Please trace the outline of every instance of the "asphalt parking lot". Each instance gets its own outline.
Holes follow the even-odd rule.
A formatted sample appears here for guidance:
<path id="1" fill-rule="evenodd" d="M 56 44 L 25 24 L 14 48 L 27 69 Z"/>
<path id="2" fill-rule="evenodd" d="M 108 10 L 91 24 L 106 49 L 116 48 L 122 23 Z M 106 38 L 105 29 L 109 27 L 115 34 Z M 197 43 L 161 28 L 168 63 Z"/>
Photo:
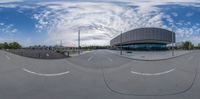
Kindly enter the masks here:
<path id="1" fill-rule="evenodd" d="M 160 61 L 149 61 L 135 60 L 119 56 L 106 50 L 97 50 L 79 56 L 75 56 L 70 58 L 59 59 L 53 60 L 42 60 L 24 57 L 23 57 L 3 51 L 0 51 L 0 64 L 1 62 L 0 71 L 0 98 L 5 99 L 199 99 L 200 95 L 200 77 L 199 73 L 200 59 L 200 51 L 194 51 L 188 54 L 183 55 L 172 59 L 168 59 Z"/>
<path id="2" fill-rule="evenodd" d="M 49 50 L 45 50 L 31 49 L 14 49 L 16 50 L 9 49 L 11 50 L 7 50 L 7 51 L 12 53 L 18 55 L 30 58 L 43 59 L 59 59 L 66 58 L 69 57 L 63 54 L 59 53 L 58 53 L 55 51 Z"/>

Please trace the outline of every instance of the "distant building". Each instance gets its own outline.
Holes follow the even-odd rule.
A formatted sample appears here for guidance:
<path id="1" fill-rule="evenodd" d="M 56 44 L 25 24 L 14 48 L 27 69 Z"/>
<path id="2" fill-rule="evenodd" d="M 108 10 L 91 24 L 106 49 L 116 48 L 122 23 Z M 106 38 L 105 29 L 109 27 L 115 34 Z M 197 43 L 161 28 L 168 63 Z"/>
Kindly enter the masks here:
<path id="1" fill-rule="evenodd" d="M 166 44 L 175 43 L 176 37 L 175 38 L 175 33 L 171 31 L 165 29 L 157 28 L 152 28 L 148 27 L 150 28 L 142 28 L 136 29 L 126 32 L 121 35 L 119 35 L 111 40 L 110 43 L 111 46 L 117 48 L 119 48 L 122 44 L 122 48 L 128 50 L 166 50 L 167 48 Z"/>
<path id="2" fill-rule="evenodd" d="M 179 42 L 175 44 L 176 48 L 181 49 L 183 47 L 184 43 L 185 42 Z"/>

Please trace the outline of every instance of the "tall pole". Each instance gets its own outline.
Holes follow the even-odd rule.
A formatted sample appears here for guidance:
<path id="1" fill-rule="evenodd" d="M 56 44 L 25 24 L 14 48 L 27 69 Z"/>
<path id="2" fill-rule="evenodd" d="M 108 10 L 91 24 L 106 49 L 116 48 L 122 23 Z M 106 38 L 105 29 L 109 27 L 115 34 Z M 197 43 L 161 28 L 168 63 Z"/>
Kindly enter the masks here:
<path id="1" fill-rule="evenodd" d="M 122 32 L 121 30 L 120 41 L 120 55 L 122 55 Z"/>
<path id="2" fill-rule="evenodd" d="M 78 54 L 80 54 L 80 30 L 78 30 Z"/>
<path id="3" fill-rule="evenodd" d="M 60 51 L 62 48 L 62 40 L 60 40 Z"/>
<path id="4" fill-rule="evenodd" d="M 62 40 L 60 40 L 60 47 L 62 47 Z"/>
<path id="5" fill-rule="evenodd" d="M 174 49 L 175 37 L 175 33 L 172 33 L 172 56 L 174 56 Z"/>

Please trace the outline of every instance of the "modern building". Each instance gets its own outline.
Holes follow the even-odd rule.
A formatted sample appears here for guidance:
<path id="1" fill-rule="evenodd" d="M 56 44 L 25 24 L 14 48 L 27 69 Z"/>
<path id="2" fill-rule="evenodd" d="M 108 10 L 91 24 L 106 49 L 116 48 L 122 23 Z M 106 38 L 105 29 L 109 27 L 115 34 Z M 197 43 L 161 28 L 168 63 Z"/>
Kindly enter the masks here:
<path id="1" fill-rule="evenodd" d="M 118 48 L 122 46 L 123 49 L 130 50 L 166 50 L 168 49 L 166 45 L 171 43 L 175 43 L 176 37 L 175 38 L 175 33 L 171 31 L 165 29 L 157 28 L 153 28 L 150 27 L 146 28 L 140 28 L 129 31 L 121 34 L 114 38 L 110 41 L 110 45 L 113 47 Z"/>

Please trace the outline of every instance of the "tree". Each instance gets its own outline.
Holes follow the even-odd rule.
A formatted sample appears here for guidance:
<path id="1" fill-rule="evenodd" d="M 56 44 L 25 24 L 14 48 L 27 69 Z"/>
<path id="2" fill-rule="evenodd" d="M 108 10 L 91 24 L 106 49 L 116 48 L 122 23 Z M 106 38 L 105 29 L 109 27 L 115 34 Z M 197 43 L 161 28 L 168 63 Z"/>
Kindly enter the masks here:
<path id="1" fill-rule="evenodd" d="M 200 48 L 200 42 L 197 47 L 199 50 Z"/>
<path id="2" fill-rule="evenodd" d="M 4 42 L 3 47 L 5 49 L 9 49 L 9 44 L 6 42 Z"/>
<path id="3" fill-rule="evenodd" d="M 10 43 L 4 42 L 5 43 L 0 43 L 0 49 L 19 49 L 23 47 L 19 44 L 20 43 L 14 42 Z"/>
<path id="4" fill-rule="evenodd" d="M 0 49 L 3 49 L 4 47 L 2 43 L 0 43 Z"/>
<path id="5" fill-rule="evenodd" d="M 9 43 L 10 50 L 11 49 L 20 49 L 22 47 L 19 43 L 15 42 L 11 42 L 13 43 Z"/>
<path id="6" fill-rule="evenodd" d="M 187 41 L 183 43 L 183 48 L 187 50 L 189 50 L 193 49 L 194 45 L 191 43 L 193 42 Z"/>

